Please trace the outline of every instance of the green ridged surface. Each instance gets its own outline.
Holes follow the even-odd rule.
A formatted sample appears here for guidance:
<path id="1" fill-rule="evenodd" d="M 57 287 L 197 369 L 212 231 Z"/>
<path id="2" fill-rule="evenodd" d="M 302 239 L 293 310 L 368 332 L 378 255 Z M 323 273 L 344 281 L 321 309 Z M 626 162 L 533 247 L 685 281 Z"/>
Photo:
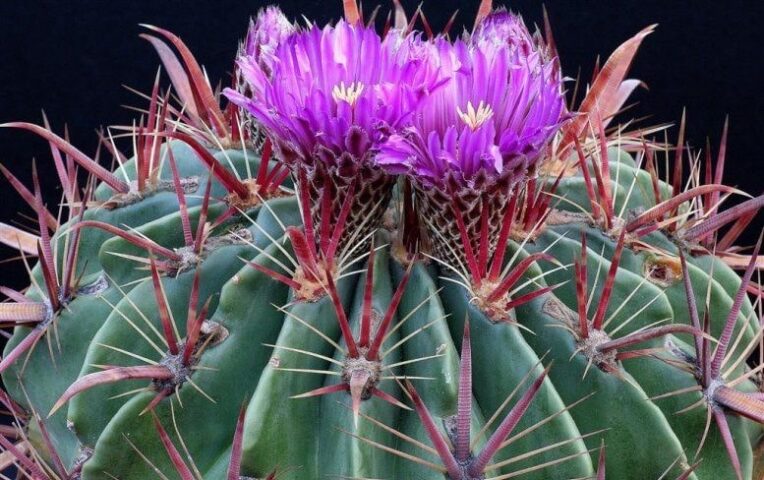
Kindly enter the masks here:
<path id="1" fill-rule="evenodd" d="M 573 223 L 550 226 L 535 240 L 523 245 L 518 257 L 546 250 L 568 269 L 544 261 L 533 266 L 520 282 L 535 279 L 536 287 L 566 282 L 558 289 L 515 310 L 519 325 L 492 322 L 471 301 L 464 289 L 435 264 L 415 264 L 383 351 L 401 342 L 382 362 L 386 365 L 432 356 L 438 357 L 393 368 L 396 375 L 428 378 L 412 381 L 435 418 L 441 421 L 455 414 L 462 330 L 466 316 L 471 322 L 473 357 L 473 435 L 478 433 L 518 383 L 527 386 L 551 362 L 555 363 L 535 400 L 512 435 L 518 435 L 493 461 L 517 459 L 487 476 L 529 470 L 522 478 L 543 479 L 592 478 L 602 439 L 607 445 L 609 479 L 657 479 L 673 464 L 669 479 L 693 461 L 706 421 L 703 408 L 676 416 L 676 412 L 698 400 L 699 392 L 655 401 L 648 398 L 695 384 L 694 377 L 651 357 L 625 361 L 621 378 L 587 366 L 570 333 L 559 327 L 559 312 L 577 307 L 571 264 L 580 254 L 582 233 L 588 238 L 589 292 L 597 276 L 601 288 L 616 242 L 593 225 Z M 174 318 L 183 336 L 188 298 L 195 270 L 201 273 L 200 299 L 212 299 L 208 318 L 226 328 L 229 337 L 205 351 L 191 380 L 214 400 L 214 404 L 188 383 L 157 407 L 156 414 L 178 446 L 180 436 L 204 479 L 224 479 L 238 412 L 245 407 L 243 475 L 260 479 L 277 468 L 281 479 L 345 478 L 444 479 L 442 474 L 369 445 L 349 433 L 437 464 L 437 457 L 377 426 L 368 416 L 425 444 L 430 444 L 416 415 L 376 398 L 362 402 L 360 423 L 355 427 L 347 394 L 295 399 L 289 397 L 338 382 L 337 376 L 283 371 L 280 367 L 336 371 L 342 355 L 332 343 L 343 345 L 333 305 L 327 297 L 314 302 L 295 302 L 287 287 L 243 263 L 247 259 L 279 271 L 292 248 L 281 226 L 300 224 L 296 199 L 285 196 L 229 221 L 212 234 L 221 234 L 234 225 L 249 229 L 255 246 L 240 244 L 217 248 L 194 268 L 162 280 Z M 3 374 L 11 396 L 45 416 L 59 395 L 79 377 L 97 370 L 96 365 L 137 365 L 143 362 L 116 349 L 156 361 L 163 350 L 160 319 L 148 271 L 115 254 L 138 255 L 142 251 L 123 240 L 89 228 L 83 236 L 80 261 L 85 283 L 108 277 L 108 288 L 96 295 L 78 295 L 56 319 L 56 334 Z M 158 470 L 171 479 L 179 478 L 161 444 L 150 414 L 140 415 L 155 392 L 112 398 L 148 384 L 144 380 L 100 386 L 81 394 L 45 422 L 66 463 L 71 465 L 82 447 L 95 449 L 83 472 L 83 480 L 156 478 Z M 632 319 L 618 331 L 621 336 L 658 321 L 688 323 L 687 305 L 681 281 L 665 288 L 643 278 L 645 254 L 626 250 L 619 268 L 608 315 L 614 314 L 609 331 Z M 111 210 L 90 210 L 86 217 L 134 229 L 168 248 L 184 243 L 175 193 L 162 191 L 131 205 Z M 690 258 L 690 275 L 700 301 L 711 279 L 711 326 L 717 337 L 739 284 L 739 276 L 716 258 Z M 617 212 L 653 206 L 651 179 L 627 154 L 612 149 L 610 163 Z M 383 315 L 404 273 L 386 245 L 376 253 L 372 308 Z M 690 478 L 697 480 L 732 478 L 733 472 L 718 434 L 712 425 L 699 468 Z M 730 416 L 730 423 L 746 477 L 750 479 L 761 428 Z M 363 275 L 350 275 L 337 284 L 353 329 L 358 329 L 364 285 Z M 591 209 L 581 176 L 563 178 L 557 193 L 566 200 L 556 207 L 571 211 Z M 186 145 L 171 143 L 182 176 L 198 176 L 203 189 L 207 171 Z M 758 328 L 752 306 L 746 300 L 734 333 L 742 332 L 735 358 L 755 336 Z M 258 159 L 253 153 L 217 152 L 222 164 L 242 174 L 257 171 Z M 394 380 L 384 380 L 379 387 L 401 400 L 406 397 Z M 193 226 L 198 221 L 200 194 L 187 196 Z M 659 232 L 648 237 L 651 244 L 676 251 L 672 243 Z M 6 350 L 6 355 L 30 330 L 18 327 Z M 209 209 L 211 220 L 224 212 L 225 205 L 215 200 Z M 682 335 L 671 340 L 686 351 L 690 339 Z M 213 198 L 220 198 L 225 191 L 214 181 Z M 135 168 L 131 161 L 122 170 L 132 178 Z M 97 198 L 109 198 L 108 188 L 100 186 Z M 663 337 L 645 346 L 660 347 L 667 341 Z M 389 234 L 379 233 L 379 244 L 390 242 Z M 27 402 L 18 377 L 22 377 L 29 397 Z M 362 261 L 347 271 L 366 268 Z M 750 381 L 739 388 L 756 389 Z"/>

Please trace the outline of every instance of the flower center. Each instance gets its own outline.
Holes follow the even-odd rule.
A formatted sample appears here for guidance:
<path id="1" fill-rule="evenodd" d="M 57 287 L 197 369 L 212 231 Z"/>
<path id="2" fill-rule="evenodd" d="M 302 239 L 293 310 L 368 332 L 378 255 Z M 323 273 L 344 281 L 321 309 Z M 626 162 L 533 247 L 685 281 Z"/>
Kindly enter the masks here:
<path id="1" fill-rule="evenodd" d="M 466 111 L 462 111 L 460 107 L 457 107 L 457 112 L 459 116 L 473 131 L 477 129 L 492 117 L 494 112 L 490 106 L 482 101 L 480 101 L 476 110 L 474 106 L 470 100 L 467 104 Z"/>
<path id="2" fill-rule="evenodd" d="M 337 102 L 344 101 L 348 103 L 349 105 L 354 106 L 356 102 L 361 95 L 365 87 L 363 83 L 359 82 L 353 82 L 346 86 L 344 80 L 333 88 L 332 93 L 333 97 Z"/>

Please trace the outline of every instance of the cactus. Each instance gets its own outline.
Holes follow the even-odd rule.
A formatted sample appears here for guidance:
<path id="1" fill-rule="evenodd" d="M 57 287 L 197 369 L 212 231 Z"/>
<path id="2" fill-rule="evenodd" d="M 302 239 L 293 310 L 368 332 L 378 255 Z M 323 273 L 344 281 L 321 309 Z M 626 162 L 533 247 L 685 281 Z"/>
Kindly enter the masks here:
<path id="1" fill-rule="evenodd" d="M 345 19 L 324 28 L 291 24 L 275 6 L 261 10 L 240 47 L 232 87 L 219 93 L 179 37 L 151 25 L 141 36 L 155 46 L 173 87 L 162 92 L 158 76 L 141 117 L 127 133 L 133 154 L 122 154 L 111 129 L 101 133 L 102 150 L 119 165 L 112 172 L 44 126 L 18 122 L 1 125 L 31 131 L 50 144 L 54 168 L 33 168 L 31 189 L 2 166 L 1 172 L 35 212 L 38 234 L 0 223 L 0 241 L 17 248 L 30 273 L 30 288 L 20 292 L 1 286 L 0 320 L 13 331 L 0 363 L 5 389 L 0 398 L 14 425 L 0 432 L 4 463 L 27 479 L 239 479 L 371 478 L 467 480 L 521 478 L 674 479 L 761 478 L 764 411 L 761 352 L 761 287 L 753 282 L 761 240 L 749 255 L 733 245 L 764 203 L 763 195 L 722 210 L 723 200 L 744 193 L 722 184 L 727 125 L 715 161 L 685 147 L 683 117 L 676 148 L 652 138 L 664 136 L 661 127 L 610 126 L 638 82 L 625 77 L 649 27 L 622 44 L 598 71 L 582 101 L 566 106 L 559 62 L 548 22 L 544 34 L 529 32 L 520 17 L 482 1 L 473 31 L 455 39 L 433 33 L 420 10 L 410 21 L 398 2 L 381 35 L 353 1 L 344 1 Z M 38 180 L 51 171 L 61 179 L 64 219 L 48 210 Z M 660 179 L 657 165 L 665 160 L 674 166 Z"/>

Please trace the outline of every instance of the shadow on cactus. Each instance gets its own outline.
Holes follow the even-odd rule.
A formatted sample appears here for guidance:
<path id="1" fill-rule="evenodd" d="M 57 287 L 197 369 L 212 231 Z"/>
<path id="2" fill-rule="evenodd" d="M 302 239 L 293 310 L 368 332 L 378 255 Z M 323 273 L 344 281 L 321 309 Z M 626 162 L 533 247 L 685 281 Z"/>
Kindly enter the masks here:
<path id="1" fill-rule="evenodd" d="M 147 94 L 138 93 L 135 122 L 99 131 L 100 147 L 91 158 L 48 125 L 16 122 L 1 125 L 33 132 L 51 147 L 52 167 L 32 165 L 32 185 L 26 185 L 3 165 L 0 172 L 31 208 L 33 227 L 0 223 L 0 242 L 15 248 L 28 270 L 30 286 L 21 292 L 1 286 L 0 322 L 10 336 L 0 364 L 5 389 L 0 396 L 12 426 L 0 428 L 1 468 L 13 467 L 35 480 L 321 478 L 530 479 L 757 479 L 764 475 L 764 392 L 759 244 L 751 250 L 735 245 L 764 202 L 724 184 L 728 122 L 716 155 L 686 146 L 684 114 L 675 145 L 668 144 L 666 127 L 618 120 L 638 82 L 626 75 L 651 26 L 624 42 L 596 72 L 587 89 L 566 86 L 548 16 L 542 32 L 529 30 L 520 16 L 483 0 L 472 29 L 434 33 L 421 7 L 410 17 L 396 0 L 386 21 L 345 0 L 343 19 L 325 26 L 292 22 L 276 7 L 263 8 L 252 21 L 237 54 L 229 89 L 215 88 L 180 37 L 152 25 L 141 35 L 157 52 L 170 85 L 164 88 L 160 71 Z M 40 175 L 57 175 L 63 191 L 57 210 L 41 193 Z M 100 165 L 111 156 L 113 171 Z"/>

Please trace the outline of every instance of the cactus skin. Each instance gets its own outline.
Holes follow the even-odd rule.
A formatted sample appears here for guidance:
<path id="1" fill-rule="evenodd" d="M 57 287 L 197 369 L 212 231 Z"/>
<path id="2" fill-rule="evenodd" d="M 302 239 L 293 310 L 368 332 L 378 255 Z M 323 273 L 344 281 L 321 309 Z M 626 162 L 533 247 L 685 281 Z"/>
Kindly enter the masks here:
<path id="1" fill-rule="evenodd" d="M 34 415 L 27 424 L 28 442 L 49 465 L 59 460 L 68 475 L 31 477 L 99 479 L 190 478 L 263 478 L 298 479 L 323 477 L 442 479 L 441 464 L 416 413 L 376 397 L 362 401 L 356 425 L 348 393 L 289 398 L 338 383 L 338 370 L 349 348 L 338 321 L 338 306 L 327 294 L 313 301 L 296 300 L 294 291 L 267 272 L 287 274 L 296 251 L 286 230 L 302 224 L 297 198 L 287 194 L 267 198 L 228 217 L 230 187 L 218 169 L 246 178 L 259 171 L 265 151 L 208 144 L 204 147 L 218 162 L 211 173 L 186 141 L 165 140 L 162 156 L 171 151 L 181 178 L 196 177 L 201 192 L 212 176 L 209 208 L 200 193 L 184 195 L 192 232 L 203 215 L 214 226 L 208 238 L 220 236 L 234 228 L 245 227 L 253 240 L 217 246 L 198 263 L 180 272 L 162 272 L 161 283 L 181 340 L 187 337 L 186 315 L 198 273 L 198 309 L 209 299 L 208 325 L 220 325 L 224 334 L 209 341 L 189 377 L 177 390 L 144 413 L 156 394 L 146 379 L 104 384 L 80 392 L 48 418 L 47 414 L 70 386 L 107 365 L 136 366 L 163 360 L 162 314 L 148 270 L 128 257 L 149 257 L 142 246 L 99 229 L 82 229 L 77 264 L 82 286 L 99 285 L 95 291 L 80 290 L 66 307 L 54 314 L 55 322 L 42 341 L 2 372 L 8 395 Z M 605 478 L 631 479 L 660 478 L 716 479 L 736 476 L 718 428 L 712 423 L 698 458 L 694 458 L 706 428 L 705 408 L 675 414 L 701 398 L 701 392 L 655 398 L 697 384 L 694 374 L 671 365 L 679 350 L 691 355 L 694 336 L 680 333 L 651 339 L 632 348 L 675 348 L 623 361 L 614 374 L 589 364 L 562 323 L 576 318 L 579 303 L 571 265 L 581 256 L 585 241 L 588 292 L 594 292 L 589 316 L 603 303 L 601 290 L 616 255 L 618 234 L 579 217 L 575 203 L 590 213 L 594 210 L 582 170 L 561 177 L 542 170 L 537 185 L 556 185 L 555 195 L 562 198 L 539 233 L 511 241 L 505 257 L 516 262 L 544 251 L 564 266 L 537 260 L 522 275 L 515 298 L 548 286 L 556 288 L 513 309 L 513 322 L 497 321 L 481 310 L 450 270 L 421 256 L 414 264 L 382 349 L 382 366 L 397 365 L 384 375 L 410 378 L 442 436 L 449 437 L 445 422 L 457 413 L 465 319 L 469 319 L 472 347 L 471 451 L 480 451 L 503 417 L 538 376 L 553 363 L 529 407 L 491 464 L 516 460 L 483 472 L 485 479 L 515 474 L 534 479 Z M 604 311 L 608 331 L 617 339 L 657 323 L 691 324 L 682 276 L 665 279 L 648 276 L 655 254 L 627 243 L 617 265 L 611 298 Z M 123 207 L 86 209 L 84 218 L 135 231 L 168 249 L 184 247 L 184 216 L 176 193 L 162 190 Z M 688 273 L 702 318 L 708 290 L 710 336 L 720 338 L 741 281 L 737 273 L 717 256 L 687 256 Z M 656 204 L 651 176 L 626 151 L 612 148 L 606 154 L 614 211 L 634 216 Z M 371 294 L 372 318 L 382 318 L 406 272 L 394 227 L 377 231 Z M 735 320 L 729 365 L 736 365 L 730 379 L 750 371 L 744 360 L 762 332 L 754 305 L 746 297 Z M 761 425 L 731 414 L 727 418 L 744 479 L 755 479 L 754 463 L 761 463 Z M 337 281 L 337 293 L 355 339 L 361 334 L 366 276 L 358 273 Z M 661 229 L 641 238 L 642 243 L 679 255 L 676 239 Z M 406 390 L 392 378 L 382 379 L 378 388 L 411 407 Z M 25 296 L 34 300 L 46 299 L 42 267 L 32 269 L 33 285 Z M 52 247 L 64 258 L 64 244 L 76 218 L 56 231 Z M 2 358 L 6 358 L 30 333 L 29 327 L 17 326 Z M 136 181 L 141 163 L 133 157 L 118 172 Z M 593 178 L 604 162 L 596 153 L 586 156 L 586 167 Z M 359 260 L 342 265 L 348 272 L 369 267 L 359 251 Z M 95 200 L 108 200 L 114 192 L 103 183 L 95 191 Z M 759 392 L 759 385 L 748 379 L 736 385 L 739 391 Z M 166 162 L 157 175 L 164 180 L 174 180 Z M 180 467 L 165 439 L 175 446 L 186 468 Z M 660 182 L 658 187 L 667 198 L 672 186 Z M 235 433 L 243 406 L 242 434 Z M 240 446 L 241 470 L 233 467 Z"/>
<path id="2" fill-rule="evenodd" d="M 401 375 L 435 378 L 416 385 L 437 418 L 455 414 L 458 355 L 465 312 L 470 316 L 474 341 L 474 393 L 478 406 L 474 420 L 477 430 L 528 372 L 540 368 L 540 356 L 556 360 L 539 396 L 516 431 L 521 431 L 595 392 L 591 397 L 510 446 L 499 458 L 509 458 L 553 443 L 569 441 L 565 446 L 515 464 L 501 474 L 579 453 L 575 460 L 535 472 L 537 479 L 593 475 L 593 457 L 581 454 L 598 446 L 601 438 L 608 444 L 609 474 L 631 479 L 635 468 L 656 479 L 671 463 L 697 447 L 705 422 L 705 413 L 672 414 L 693 401 L 650 401 L 646 398 L 691 384 L 692 377 L 650 357 L 624 362 L 629 382 L 592 368 L 584 379 L 585 360 L 570 357 L 574 347 L 564 331 L 543 326 L 556 320 L 546 314 L 545 304 L 555 297 L 572 309 L 577 307 L 572 283 L 519 308 L 517 320 L 535 334 L 508 323 L 494 323 L 469 303 L 463 288 L 439 279 L 433 268 L 418 264 L 398 310 L 399 318 L 415 312 L 387 342 L 386 347 L 422 328 L 427 328 L 404 345 L 394 362 L 439 354 L 444 356 L 405 366 Z M 323 370 L 331 367 L 329 361 L 263 346 L 276 344 L 333 357 L 335 349 L 276 307 L 287 302 L 287 287 L 238 261 L 239 256 L 277 268 L 271 260 L 247 246 L 222 247 L 202 264 L 202 298 L 216 294 L 209 318 L 225 326 L 230 336 L 205 354 L 201 365 L 216 369 L 196 371 L 193 382 L 216 399 L 214 404 L 186 385 L 180 391 L 180 399 L 160 404 L 154 413 L 170 426 L 170 402 L 174 405 L 176 423 L 197 466 L 207 479 L 228 452 L 239 406 L 251 394 L 245 418 L 243 472 L 256 478 L 282 466 L 300 467 L 285 478 L 319 478 L 324 475 L 440 478 L 432 472 L 395 458 L 337 430 L 341 428 L 384 445 L 396 445 L 395 437 L 363 419 L 355 432 L 346 397 L 286 399 L 332 381 L 330 377 L 277 370 L 276 365 Z M 117 311 L 137 322 L 141 318 L 130 307 L 131 300 L 157 329 L 161 328 L 150 281 L 145 279 L 122 294 L 112 286 L 97 296 L 81 296 L 61 315 L 58 330 L 63 349 L 54 366 L 47 348 L 34 349 L 23 373 L 34 411 L 45 412 L 76 377 L 92 371 L 91 363 L 127 365 L 125 357 L 98 345 L 106 344 L 149 357 L 154 353 Z M 67 408 L 44 421 L 65 461 L 72 462 L 82 445 L 95 449 L 93 456 L 85 465 L 82 478 L 108 478 L 103 472 L 122 478 L 150 478 L 151 468 L 131 454 L 125 435 L 165 474 L 174 470 L 160 443 L 149 415 L 139 415 L 153 394 L 110 400 L 111 396 L 146 385 L 138 380 L 94 388 L 74 398 Z M 687 317 L 681 281 L 665 289 L 643 281 L 643 264 L 649 255 L 627 252 L 618 272 L 613 305 L 638 288 L 642 289 L 619 314 L 625 319 L 658 296 L 627 328 L 628 332 L 668 317 L 681 321 Z M 615 241 L 594 227 L 576 223 L 549 227 L 536 241 L 525 244 L 522 255 L 542 250 L 557 240 L 550 251 L 565 264 L 580 251 L 579 231 L 585 232 L 592 269 L 607 270 Z M 411 413 L 375 399 L 362 403 L 361 413 L 427 442 Z M 403 271 L 386 247 L 378 252 L 374 290 L 375 308 L 382 311 Z M 337 341 L 340 333 L 327 297 L 315 303 L 295 304 L 289 311 Z M 712 431 L 695 477 L 726 478 L 733 474 L 722 446 Z M 116 237 L 104 243 L 98 256 L 113 285 L 136 279 L 136 270 L 119 266 L 107 252 L 126 252 L 135 247 Z M 192 271 L 163 279 L 175 318 L 183 318 Z M 169 213 L 141 228 L 149 237 L 155 231 L 163 245 L 178 245 L 179 215 Z M 751 449 L 761 432 L 736 419 L 730 419 L 745 470 L 751 472 Z M 713 326 L 722 324 L 734 285 L 715 279 L 712 318 Z M 351 278 L 340 289 L 350 304 L 350 319 L 357 318 L 364 280 Z M 690 259 L 698 292 L 705 291 L 707 258 Z M 749 315 L 752 305 L 746 303 L 738 324 L 746 330 L 741 345 L 747 344 L 758 327 Z M 21 364 L 5 372 L 5 381 L 13 398 L 24 398 L 17 379 Z M 269 204 L 296 217 L 296 201 L 276 198 Z M 277 235 L 280 228 L 261 207 L 258 224 Z M 737 275 L 716 259 L 715 278 L 734 281 Z M 282 253 L 251 227 L 270 255 L 285 261 Z M 570 278 L 569 270 L 557 270 L 542 280 L 551 284 Z M 342 461 L 326 463 L 322 448 L 341 454 Z M 528 279 L 543 273 L 541 261 L 525 274 Z M 21 327 L 6 352 L 28 333 Z M 604 435 L 578 439 L 581 435 L 610 428 Z M 73 421 L 78 438 L 66 429 L 65 419 Z M 611 160 L 614 167 L 627 156 L 621 152 Z M 388 382 L 399 399 L 402 395 L 393 382 Z M 79 318 L 101 320 L 84 325 Z M 116 305 L 114 313 L 104 299 Z"/>

